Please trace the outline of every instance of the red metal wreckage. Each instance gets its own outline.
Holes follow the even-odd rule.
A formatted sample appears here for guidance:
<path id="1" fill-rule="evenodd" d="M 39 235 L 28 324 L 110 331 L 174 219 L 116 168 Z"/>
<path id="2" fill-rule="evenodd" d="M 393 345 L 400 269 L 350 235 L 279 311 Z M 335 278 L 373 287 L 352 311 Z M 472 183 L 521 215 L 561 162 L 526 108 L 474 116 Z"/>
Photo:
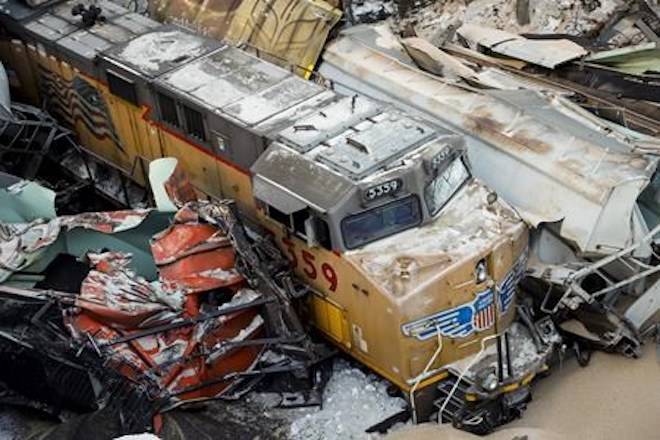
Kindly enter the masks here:
<path id="1" fill-rule="evenodd" d="M 295 372 L 297 378 L 311 379 L 307 368 L 317 360 L 318 348 L 308 339 L 290 303 L 295 289 L 284 260 L 266 241 L 249 239 L 230 202 L 201 201 L 171 158 L 160 161 L 167 176 L 158 192 L 168 194 L 159 204 L 178 208 L 169 225 L 159 231 L 147 218 L 163 214 L 149 209 L 54 217 L 47 221 L 39 217 L 23 223 L 0 223 L 0 284 L 0 318 L 10 318 L 0 331 L 0 358 L 11 357 L 13 365 L 20 365 L 16 358 L 22 356 L 24 365 L 41 357 L 46 390 L 63 398 L 86 401 L 83 407 L 97 409 L 122 399 L 141 403 L 142 409 L 130 415 L 131 405 L 122 404 L 120 433 L 135 432 L 150 428 L 158 429 L 158 416 L 155 425 L 149 426 L 159 413 L 187 402 L 214 398 L 239 396 L 268 373 Z M 157 275 L 150 280 L 135 271 L 145 263 L 135 263 L 130 252 L 109 249 L 103 240 L 69 236 L 77 231 L 110 237 L 127 234 L 144 237 L 140 228 L 156 232 L 147 243 Z M 85 385 L 86 392 L 72 393 L 66 382 L 47 374 L 54 363 L 59 369 L 69 366 L 99 373 L 104 392 Z M 83 255 L 83 273 L 75 284 L 75 269 L 64 275 L 52 255 L 76 254 L 73 248 Z M 44 192 L 44 188 L 27 188 L 24 181 L 6 188 L 4 193 L 18 200 L 15 211 L 26 214 L 18 202 L 28 200 L 24 191 Z M 17 391 L 58 412 L 61 406 L 18 386 Z M 30 310 L 21 325 L 16 325 L 16 312 L 35 302 L 39 306 Z M 0 368 L 0 379 L 5 385 L 18 383 L 6 369 Z M 48 263 L 37 283 L 26 282 L 26 277 L 35 276 L 45 259 Z M 312 390 L 301 399 L 302 403 L 316 399 Z M 53 337 L 44 337 L 43 331 L 55 332 L 58 345 L 53 343 Z M 120 237 L 120 249 L 135 237 Z M 131 388 L 120 397 L 116 389 Z"/>

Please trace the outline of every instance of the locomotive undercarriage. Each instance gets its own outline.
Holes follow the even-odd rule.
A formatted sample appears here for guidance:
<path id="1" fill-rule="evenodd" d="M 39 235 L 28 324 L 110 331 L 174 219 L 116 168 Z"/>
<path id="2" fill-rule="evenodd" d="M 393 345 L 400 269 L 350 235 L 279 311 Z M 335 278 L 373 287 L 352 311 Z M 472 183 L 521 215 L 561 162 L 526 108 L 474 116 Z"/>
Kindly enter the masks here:
<path id="1" fill-rule="evenodd" d="M 454 427 L 480 435 L 488 434 L 498 427 L 522 416 L 528 404 L 532 399 L 531 386 L 534 380 L 547 374 L 563 351 L 562 338 L 549 317 L 534 318 L 533 313 L 527 306 L 519 305 L 517 309 L 519 318 L 506 330 L 482 340 L 480 352 L 448 367 L 449 376 L 435 386 L 437 398 L 433 402 L 433 411 L 429 419 L 443 423 L 451 423 Z"/>

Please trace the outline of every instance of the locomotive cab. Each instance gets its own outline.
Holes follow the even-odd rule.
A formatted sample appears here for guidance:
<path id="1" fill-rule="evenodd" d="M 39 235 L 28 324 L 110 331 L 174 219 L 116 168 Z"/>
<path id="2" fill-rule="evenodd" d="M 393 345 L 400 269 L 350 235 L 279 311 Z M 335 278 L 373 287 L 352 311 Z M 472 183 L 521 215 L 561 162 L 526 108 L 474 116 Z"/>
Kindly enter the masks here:
<path id="1" fill-rule="evenodd" d="M 252 167 L 252 185 L 262 221 L 275 235 L 301 277 L 314 288 L 307 305 L 314 326 L 341 348 L 396 384 L 410 399 L 420 418 L 429 415 L 441 384 L 457 377 L 474 382 L 483 381 L 493 357 L 484 356 L 489 341 L 510 327 L 514 317 L 515 287 L 524 271 L 528 232 L 519 217 L 471 174 L 462 138 L 425 120 L 360 96 L 341 97 L 278 133 L 274 141 Z M 512 367 L 491 393 L 507 385 L 512 391 L 545 366 L 540 357 L 521 361 L 518 371 Z"/>

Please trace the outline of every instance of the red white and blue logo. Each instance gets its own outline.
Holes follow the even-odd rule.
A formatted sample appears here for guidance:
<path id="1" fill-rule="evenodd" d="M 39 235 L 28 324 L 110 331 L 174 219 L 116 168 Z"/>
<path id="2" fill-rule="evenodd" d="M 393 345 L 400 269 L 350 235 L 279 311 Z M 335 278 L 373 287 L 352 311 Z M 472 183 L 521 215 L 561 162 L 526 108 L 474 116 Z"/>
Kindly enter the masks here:
<path id="1" fill-rule="evenodd" d="M 496 316 L 496 307 L 493 293 L 490 289 L 477 295 L 477 297 L 473 304 L 474 306 L 473 326 L 475 331 L 482 331 L 488 329 L 494 324 Z"/>
<path id="2" fill-rule="evenodd" d="M 477 294 L 473 300 L 450 309 L 444 310 L 429 316 L 402 325 L 402 331 L 404 335 L 414 337 L 420 340 L 425 340 L 435 337 L 438 333 L 449 338 L 461 338 L 469 336 L 475 332 L 487 330 L 493 326 L 497 317 L 498 309 L 500 314 L 506 313 L 515 300 L 516 287 L 524 272 L 527 255 L 523 255 L 516 263 L 512 269 L 498 285 L 495 294 L 491 288 Z"/>
<path id="3" fill-rule="evenodd" d="M 488 289 L 476 295 L 473 301 L 461 305 L 403 325 L 402 330 L 405 336 L 412 336 L 420 340 L 426 340 L 433 337 L 439 332 L 444 336 L 452 338 L 466 337 L 477 331 L 482 331 L 488 329 L 494 324 L 496 316 L 495 298 L 492 290 Z"/>

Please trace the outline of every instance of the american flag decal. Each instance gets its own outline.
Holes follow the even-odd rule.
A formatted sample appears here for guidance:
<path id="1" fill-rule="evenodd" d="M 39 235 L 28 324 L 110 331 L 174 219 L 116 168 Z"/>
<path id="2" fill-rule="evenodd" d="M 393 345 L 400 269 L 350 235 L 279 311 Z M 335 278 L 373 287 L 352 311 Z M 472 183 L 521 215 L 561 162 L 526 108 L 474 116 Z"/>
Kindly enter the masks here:
<path id="1" fill-rule="evenodd" d="M 488 329 L 494 324 L 496 317 L 496 310 L 493 292 L 489 289 L 479 294 L 474 302 L 474 309 L 475 311 L 473 319 L 473 326 L 476 331 L 482 331 Z"/>

